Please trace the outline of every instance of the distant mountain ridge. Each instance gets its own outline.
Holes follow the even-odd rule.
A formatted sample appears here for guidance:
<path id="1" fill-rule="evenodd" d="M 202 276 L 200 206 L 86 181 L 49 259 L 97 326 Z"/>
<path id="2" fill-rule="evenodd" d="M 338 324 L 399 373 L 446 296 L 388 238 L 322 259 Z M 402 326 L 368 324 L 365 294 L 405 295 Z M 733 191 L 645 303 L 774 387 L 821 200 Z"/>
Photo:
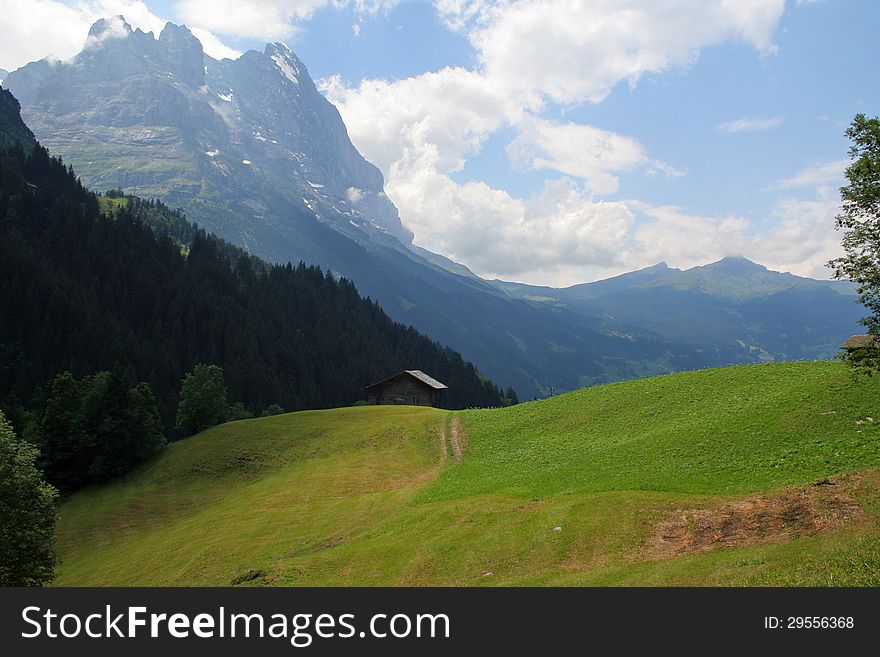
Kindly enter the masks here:
<path id="1" fill-rule="evenodd" d="M 831 290 L 844 295 L 856 295 L 856 285 L 847 281 L 813 279 L 771 270 L 742 256 L 729 256 L 715 262 L 683 270 L 669 267 L 665 262 L 610 278 L 561 288 L 494 281 L 497 286 L 511 292 L 517 289 L 526 290 L 567 301 L 595 298 L 622 289 L 661 287 L 701 292 L 733 301 L 738 301 L 765 296 L 794 288 L 804 290 Z"/>
<path id="2" fill-rule="evenodd" d="M 713 352 L 736 363 L 743 357 L 769 361 L 831 358 L 850 333 L 858 330 L 858 320 L 865 312 L 857 302 L 855 284 L 844 281 L 816 280 L 770 270 L 741 256 L 732 256 L 713 263 L 684 270 L 669 267 L 664 263 L 604 280 L 562 288 L 531 286 L 495 281 L 496 286 L 510 296 L 538 305 L 561 308 L 586 316 L 602 318 L 606 321 L 640 326 L 676 343 L 693 345 L 703 353 Z"/>

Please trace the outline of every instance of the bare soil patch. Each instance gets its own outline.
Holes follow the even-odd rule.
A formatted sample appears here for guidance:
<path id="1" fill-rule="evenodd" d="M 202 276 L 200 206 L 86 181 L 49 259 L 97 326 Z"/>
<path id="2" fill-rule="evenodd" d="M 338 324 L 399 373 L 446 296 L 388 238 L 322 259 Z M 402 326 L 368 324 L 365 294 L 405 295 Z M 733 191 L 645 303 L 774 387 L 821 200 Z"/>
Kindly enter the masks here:
<path id="1" fill-rule="evenodd" d="M 686 554 L 702 553 L 724 548 L 778 542 L 831 530 L 860 516 L 862 512 L 854 494 L 862 479 L 861 475 L 848 473 L 803 486 L 789 487 L 768 495 L 757 495 L 729 500 L 711 508 L 677 509 L 667 512 L 657 525 L 654 533 L 644 544 L 645 558 L 660 559 Z"/>
<path id="2" fill-rule="evenodd" d="M 461 421 L 460 417 L 456 415 L 452 419 L 450 425 L 450 442 L 452 446 L 455 459 L 458 463 L 463 457 L 463 450 L 467 447 L 468 434 Z"/>

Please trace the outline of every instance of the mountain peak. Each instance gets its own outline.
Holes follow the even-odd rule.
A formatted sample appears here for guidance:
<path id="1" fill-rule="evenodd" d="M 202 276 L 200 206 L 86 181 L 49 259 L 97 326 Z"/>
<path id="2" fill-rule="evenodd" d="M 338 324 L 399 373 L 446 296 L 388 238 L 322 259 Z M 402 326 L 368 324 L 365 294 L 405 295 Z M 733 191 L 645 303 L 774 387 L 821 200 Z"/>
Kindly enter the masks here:
<path id="1" fill-rule="evenodd" d="M 704 266 L 704 268 L 709 268 L 727 273 L 742 273 L 768 271 L 766 267 L 739 255 L 727 256 L 716 262 Z"/>
<path id="2" fill-rule="evenodd" d="M 286 44 L 278 42 L 265 45 L 264 55 L 268 57 L 275 63 L 275 65 L 288 80 L 295 84 L 299 84 L 303 69 L 303 64 L 295 54 Z"/>
<path id="3" fill-rule="evenodd" d="M 158 44 L 171 71 L 181 80 L 197 88 L 204 84 L 205 79 L 204 70 L 204 51 L 201 43 L 184 24 L 180 26 L 168 22 L 163 29 L 158 39 Z"/>
<path id="4" fill-rule="evenodd" d="M 189 28 L 185 25 L 177 25 L 171 22 L 167 22 L 160 34 L 158 38 L 160 42 L 164 41 L 169 42 L 183 41 L 188 42 L 198 42 L 198 39 L 194 36 Z M 200 41 L 199 46 L 201 47 Z"/>
<path id="5" fill-rule="evenodd" d="M 98 19 L 91 27 L 89 31 L 86 43 L 92 43 L 93 44 L 102 42 L 109 38 L 123 38 L 132 32 L 131 26 L 122 15 L 116 15 L 115 17 Z"/>

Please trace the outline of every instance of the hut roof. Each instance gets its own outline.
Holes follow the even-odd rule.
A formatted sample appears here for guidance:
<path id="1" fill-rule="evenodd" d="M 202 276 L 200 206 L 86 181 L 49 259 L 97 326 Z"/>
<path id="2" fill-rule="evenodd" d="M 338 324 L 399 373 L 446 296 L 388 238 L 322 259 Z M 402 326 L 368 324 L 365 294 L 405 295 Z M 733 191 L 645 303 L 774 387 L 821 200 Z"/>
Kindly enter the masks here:
<path id="1" fill-rule="evenodd" d="M 405 373 L 417 379 L 434 389 L 438 390 L 447 389 L 448 387 L 435 379 L 419 370 L 404 370 L 373 384 L 365 387 L 367 388 L 371 388 Z"/>
<path id="2" fill-rule="evenodd" d="M 853 349 L 874 347 L 878 336 L 873 335 L 854 335 L 847 340 L 842 346 L 845 349 Z"/>
<path id="3" fill-rule="evenodd" d="M 434 389 L 447 389 L 447 386 L 419 370 L 406 370 L 407 373 L 420 380 Z"/>

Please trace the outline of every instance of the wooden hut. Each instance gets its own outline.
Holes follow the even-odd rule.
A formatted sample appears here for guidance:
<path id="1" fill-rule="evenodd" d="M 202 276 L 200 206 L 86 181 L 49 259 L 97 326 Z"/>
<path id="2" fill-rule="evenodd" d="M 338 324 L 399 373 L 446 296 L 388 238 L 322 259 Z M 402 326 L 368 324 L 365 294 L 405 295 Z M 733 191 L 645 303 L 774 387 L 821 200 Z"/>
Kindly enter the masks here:
<path id="1" fill-rule="evenodd" d="M 419 370 L 405 370 L 377 383 L 365 387 L 368 403 L 378 405 L 413 405 L 441 407 L 443 403 L 444 391 L 448 389 L 447 386 Z"/>

